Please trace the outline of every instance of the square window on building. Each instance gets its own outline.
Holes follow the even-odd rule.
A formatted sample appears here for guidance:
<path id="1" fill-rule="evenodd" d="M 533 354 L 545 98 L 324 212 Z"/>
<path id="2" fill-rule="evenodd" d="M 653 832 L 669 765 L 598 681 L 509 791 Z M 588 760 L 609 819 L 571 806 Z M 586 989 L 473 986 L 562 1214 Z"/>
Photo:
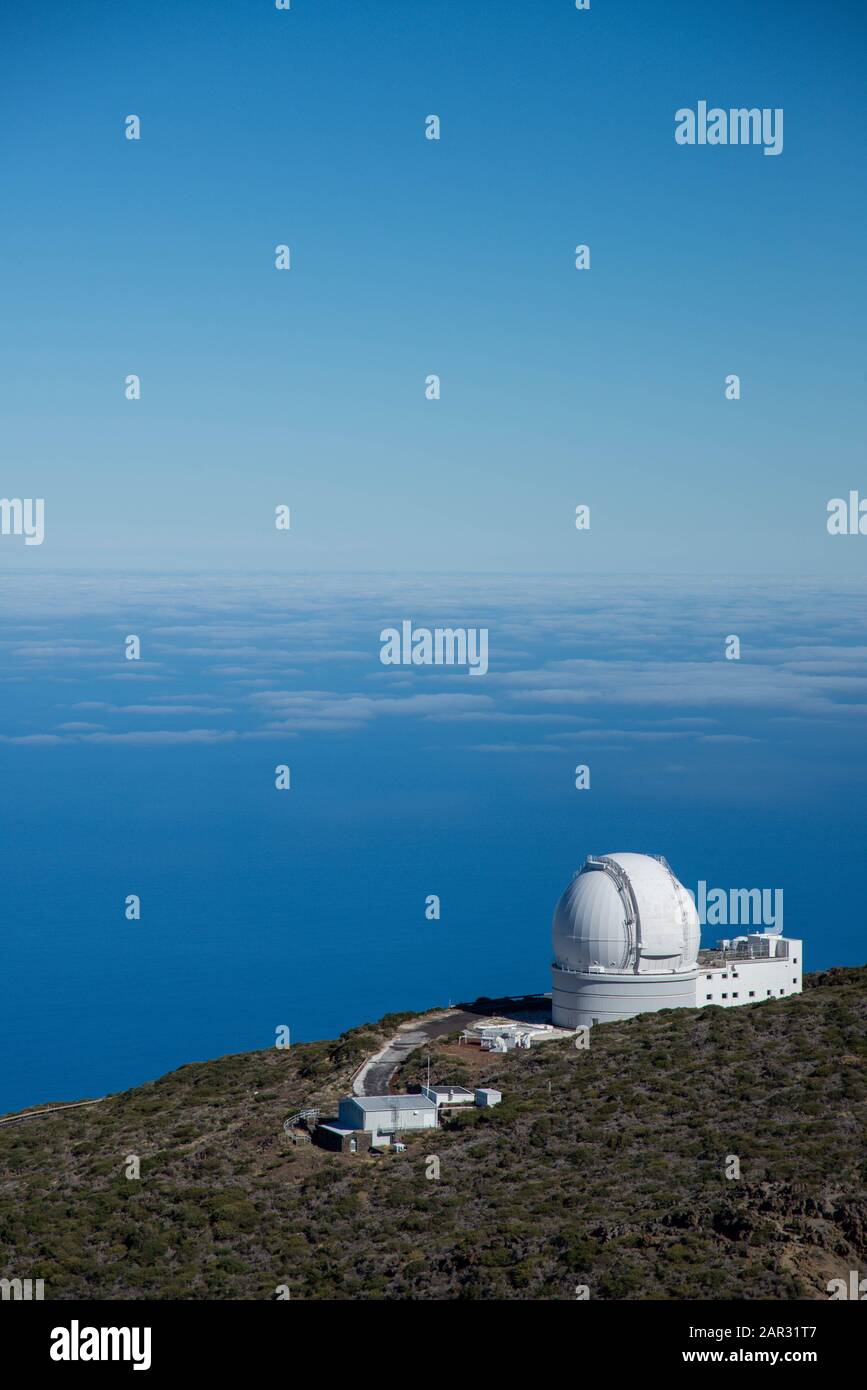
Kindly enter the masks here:
<path id="1" fill-rule="evenodd" d="M 797 982 L 797 978 L 795 977 L 793 977 L 792 982 L 794 984 L 798 983 Z"/>
<path id="2" fill-rule="evenodd" d="M 723 992 L 721 997 L 724 999 L 726 999 L 728 998 L 728 994 L 724 992 Z"/>
<path id="3" fill-rule="evenodd" d="M 712 1000 L 712 994 L 707 994 L 705 999 L 709 1001 Z"/>
<path id="4" fill-rule="evenodd" d="M 738 992 L 733 992 L 732 997 L 734 998 L 738 998 L 739 996 Z"/>
<path id="5" fill-rule="evenodd" d="M 797 964 L 798 963 L 797 958 L 793 958 L 793 963 Z"/>
<path id="6" fill-rule="evenodd" d="M 728 979 L 728 974 L 724 972 L 722 978 L 724 979 Z"/>
<path id="7" fill-rule="evenodd" d="M 755 996 L 755 991 L 749 991 L 749 997 L 751 997 L 751 998 Z"/>
<path id="8" fill-rule="evenodd" d="M 706 977 L 707 980 L 711 980 L 712 978 L 711 974 L 708 974 Z"/>
<path id="9" fill-rule="evenodd" d="M 772 991 L 773 990 L 769 989 L 767 991 L 767 996 L 771 997 L 770 996 L 772 995 Z"/>
<path id="10" fill-rule="evenodd" d="M 779 995 L 783 995 L 785 992 L 783 988 L 781 988 L 779 992 L 781 994 Z"/>

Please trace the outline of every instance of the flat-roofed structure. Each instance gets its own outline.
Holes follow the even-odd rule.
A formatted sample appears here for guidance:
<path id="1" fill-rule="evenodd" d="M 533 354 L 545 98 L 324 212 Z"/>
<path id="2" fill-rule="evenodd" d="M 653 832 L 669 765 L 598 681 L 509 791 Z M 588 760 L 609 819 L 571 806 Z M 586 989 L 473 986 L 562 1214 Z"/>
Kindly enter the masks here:
<path id="1" fill-rule="evenodd" d="M 451 1105 L 473 1104 L 474 1100 L 474 1092 L 468 1088 L 456 1085 L 441 1085 L 432 1087 L 422 1086 L 421 1091 L 422 1095 L 434 1101 L 438 1108 Z"/>
<path id="2" fill-rule="evenodd" d="M 380 1136 L 385 1142 L 393 1134 L 403 1130 L 433 1129 L 437 1127 L 437 1103 L 423 1094 L 407 1095 L 354 1096 L 340 1100 L 337 1124 L 340 1128 L 363 1131 L 374 1136 L 371 1142 L 375 1144 Z"/>
<path id="3" fill-rule="evenodd" d="M 335 1124 L 318 1124 L 313 1132 L 313 1140 L 320 1147 L 337 1152 L 358 1153 L 369 1152 L 371 1145 L 371 1135 L 362 1131 L 348 1129 Z"/>
<path id="4" fill-rule="evenodd" d="M 696 1005 L 729 1007 L 784 997 L 803 991 L 803 941 L 767 931 L 720 941 L 716 949 L 699 952 Z"/>

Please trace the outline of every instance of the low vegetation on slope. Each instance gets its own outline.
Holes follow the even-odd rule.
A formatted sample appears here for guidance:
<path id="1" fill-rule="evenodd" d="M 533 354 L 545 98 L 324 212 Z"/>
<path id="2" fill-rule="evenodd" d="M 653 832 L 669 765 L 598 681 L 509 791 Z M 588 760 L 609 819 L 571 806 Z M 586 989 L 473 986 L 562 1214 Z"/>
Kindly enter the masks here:
<path id="1" fill-rule="evenodd" d="M 441 1130 L 410 1138 L 406 1152 L 378 1158 L 334 1154 L 289 1142 L 281 1122 L 305 1103 L 331 1107 L 357 1064 L 392 1031 L 397 1017 L 344 1034 L 341 1039 L 192 1065 L 96 1106 L 0 1130 L 0 1271 L 5 1278 L 44 1278 L 47 1298 L 268 1299 L 284 1284 L 295 1298 L 573 1299 L 580 1284 L 595 1298 L 825 1298 L 828 1279 L 867 1269 L 865 1122 L 867 1114 L 867 967 L 812 975 L 802 996 L 729 1010 L 671 1011 L 598 1027 L 586 1052 L 558 1042 L 507 1055 L 482 1054 L 441 1041 L 432 1048 L 432 1080 L 496 1085 L 506 1098 L 498 1109 L 460 1113 Z M 400 1085 L 422 1079 L 422 1058 L 409 1058 Z M 126 1178 L 131 1155 L 141 1158 L 141 1178 Z M 726 1178 L 735 1156 L 741 1178 Z"/>

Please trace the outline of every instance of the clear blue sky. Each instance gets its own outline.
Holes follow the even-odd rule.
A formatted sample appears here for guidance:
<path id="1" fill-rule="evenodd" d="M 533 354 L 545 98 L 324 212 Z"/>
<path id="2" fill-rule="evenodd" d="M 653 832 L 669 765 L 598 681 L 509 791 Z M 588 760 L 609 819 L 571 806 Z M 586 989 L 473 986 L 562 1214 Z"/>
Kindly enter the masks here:
<path id="1" fill-rule="evenodd" d="M 258 2 L 88 4 L 5 7 L 2 20 L 3 221 L 2 225 L 3 495 L 46 497 L 47 538 L 42 548 L 0 545 L 0 566 L 284 567 L 288 569 L 404 569 L 863 573 L 867 540 L 826 536 L 827 499 L 867 485 L 863 448 L 865 6 L 852 0 L 625 3 L 597 0 L 583 13 L 567 1 L 295 0 L 289 13 Z M 680 148 L 673 139 L 675 109 L 698 103 L 785 108 L 785 148 L 777 159 L 752 148 Z M 291 537 L 271 529 L 275 503 L 293 507 Z M 571 520 L 577 502 L 592 505 L 591 532 L 577 535 Z M 435 111 L 443 120 L 440 143 L 424 140 L 424 117 Z M 591 244 L 591 272 L 573 269 L 575 243 Z M 291 244 L 293 270 L 273 269 L 273 247 Z M 741 374 L 742 400 L 723 400 L 726 373 Z M 425 401 L 424 377 L 441 374 L 443 399 Z M 143 400 L 125 401 L 123 379 L 140 374 Z M 141 142 L 123 139 L 125 116 L 142 118 Z"/>

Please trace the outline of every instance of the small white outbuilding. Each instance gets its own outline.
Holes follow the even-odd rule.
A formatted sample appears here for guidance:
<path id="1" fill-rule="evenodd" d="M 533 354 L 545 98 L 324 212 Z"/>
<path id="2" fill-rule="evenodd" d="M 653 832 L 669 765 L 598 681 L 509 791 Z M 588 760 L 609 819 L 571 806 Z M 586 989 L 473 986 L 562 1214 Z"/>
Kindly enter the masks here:
<path id="1" fill-rule="evenodd" d="M 433 1101 L 438 1107 L 471 1104 L 474 1100 L 474 1092 L 460 1085 L 437 1086 L 430 1087 L 422 1085 L 421 1094 Z"/>
<path id="2" fill-rule="evenodd" d="M 477 1107 L 488 1108 L 497 1105 L 502 1102 L 502 1093 L 498 1090 L 491 1088 L 477 1088 L 475 1092 L 475 1103 Z"/>
<path id="3" fill-rule="evenodd" d="M 348 1129 L 368 1132 L 375 1137 L 372 1142 L 376 1143 L 378 1136 L 390 1136 L 402 1130 L 432 1129 L 437 1127 L 437 1105 L 425 1095 L 383 1095 L 367 1097 L 348 1097 L 340 1100 L 338 1124 Z"/>

